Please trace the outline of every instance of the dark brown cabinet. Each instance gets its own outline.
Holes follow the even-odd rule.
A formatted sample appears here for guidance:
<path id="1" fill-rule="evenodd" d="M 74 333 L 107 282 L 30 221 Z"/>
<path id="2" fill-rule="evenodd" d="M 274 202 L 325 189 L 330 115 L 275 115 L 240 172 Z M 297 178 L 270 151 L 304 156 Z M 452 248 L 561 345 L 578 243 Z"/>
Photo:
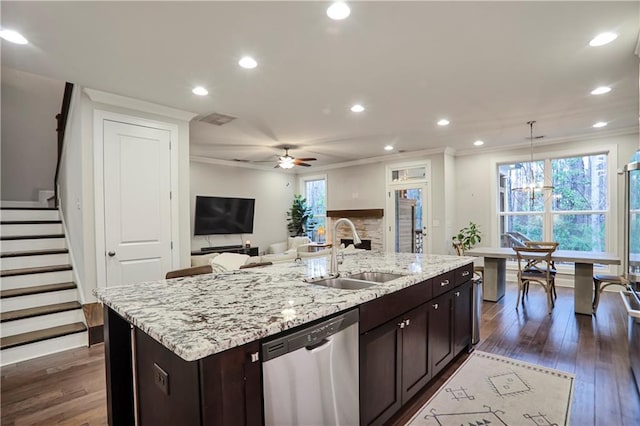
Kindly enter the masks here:
<path id="1" fill-rule="evenodd" d="M 399 318 L 388 322 L 362 335 L 360 339 L 360 422 L 365 425 L 382 424 L 392 416 L 402 405 L 401 392 L 401 372 L 402 344 L 401 346 L 402 332 L 399 323 L 401 319 Z"/>
<path id="2" fill-rule="evenodd" d="M 429 359 L 428 334 L 429 315 L 427 305 L 424 304 L 372 330 L 361 335 L 360 343 L 361 411 L 361 424 L 370 425 L 384 424 L 397 410 L 426 384 L 431 377 L 431 367 Z"/>
<path id="3" fill-rule="evenodd" d="M 453 301 L 451 292 L 449 292 L 437 297 L 428 302 L 429 306 L 430 319 L 428 339 L 429 340 L 432 371 L 433 376 L 440 371 L 453 359 L 453 344 L 452 340 L 453 336 Z"/>
<path id="4" fill-rule="evenodd" d="M 135 425 L 133 402 L 137 400 L 138 425 L 178 424 L 183 425 L 263 425 L 261 364 L 258 360 L 259 342 L 255 341 L 196 361 L 186 361 L 176 355 L 138 328 L 132 328 L 136 339 L 131 339 L 131 325 L 110 309 L 105 306 L 106 328 L 105 349 L 109 366 L 107 373 L 109 425 Z M 115 356 L 111 354 L 118 348 L 131 348 L 131 340 L 135 347 L 136 398 L 134 399 L 134 387 L 131 379 L 134 373 L 131 363 L 131 353 Z"/>
<path id="5" fill-rule="evenodd" d="M 472 316 L 472 282 L 468 281 L 453 290 L 453 313 L 454 323 L 453 343 L 454 357 L 471 344 Z"/>
<path id="6" fill-rule="evenodd" d="M 469 346 L 471 341 L 471 311 L 472 293 L 471 278 L 472 265 L 468 265 L 406 289 L 361 305 L 360 310 L 360 379 L 361 425 L 377 425 L 385 423 L 412 397 L 420 390 L 457 355 Z"/>

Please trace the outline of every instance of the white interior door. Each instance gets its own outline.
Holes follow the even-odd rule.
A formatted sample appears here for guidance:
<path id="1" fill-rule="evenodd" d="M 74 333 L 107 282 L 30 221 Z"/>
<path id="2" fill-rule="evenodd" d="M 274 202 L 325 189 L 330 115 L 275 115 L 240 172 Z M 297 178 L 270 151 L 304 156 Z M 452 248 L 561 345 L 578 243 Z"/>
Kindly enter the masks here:
<path id="1" fill-rule="evenodd" d="M 170 131 L 166 130 L 108 120 L 103 121 L 104 152 L 104 214 L 106 281 L 107 286 L 127 284 L 143 281 L 162 279 L 167 271 L 171 269 L 171 180 Z"/>

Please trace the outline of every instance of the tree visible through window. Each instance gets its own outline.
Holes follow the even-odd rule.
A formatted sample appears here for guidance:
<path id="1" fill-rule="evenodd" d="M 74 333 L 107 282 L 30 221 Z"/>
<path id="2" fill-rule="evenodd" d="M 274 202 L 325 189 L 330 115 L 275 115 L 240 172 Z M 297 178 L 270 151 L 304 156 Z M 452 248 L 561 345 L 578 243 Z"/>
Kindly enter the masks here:
<path id="1" fill-rule="evenodd" d="M 320 179 L 306 180 L 304 182 L 305 196 L 308 205 L 311 209 L 314 216 L 314 221 L 316 225 L 309 236 L 314 242 L 324 242 L 326 237 L 326 180 L 323 178 Z"/>
<path id="2" fill-rule="evenodd" d="M 560 249 L 584 251 L 606 251 L 606 245 L 608 228 L 609 196 L 607 189 L 607 154 L 599 154 L 563 158 L 552 158 L 541 161 L 522 163 L 502 164 L 498 166 L 499 182 L 499 223 L 501 247 L 506 247 L 522 245 L 526 240 L 558 241 Z M 527 180 L 527 176 L 531 176 L 532 167 L 541 182 L 550 182 L 548 189 L 542 189 L 541 183 L 534 187 Z"/>

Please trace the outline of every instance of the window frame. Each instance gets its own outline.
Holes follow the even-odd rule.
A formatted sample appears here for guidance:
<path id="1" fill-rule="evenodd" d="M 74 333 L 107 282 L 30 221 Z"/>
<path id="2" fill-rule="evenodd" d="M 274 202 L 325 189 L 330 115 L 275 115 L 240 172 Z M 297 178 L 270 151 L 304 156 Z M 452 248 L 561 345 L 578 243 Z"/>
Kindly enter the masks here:
<path id="1" fill-rule="evenodd" d="M 551 174 L 546 174 L 546 170 L 551 170 L 551 160 L 561 158 L 597 155 L 603 154 L 607 156 L 607 198 L 608 210 L 604 212 L 606 229 L 604 247 L 605 252 L 613 252 L 618 246 L 618 199 L 619 201 L 617 167 L 618 157 L 616 145 L 607 145 L 593 146 L 586 149 L 574 148 L 555 150 L 553 145 L 547 145 L 533 155 L 533 161 L 544 161 L 545 175 L 545 185 L 548 179 L 552 179 Z M 499 165 L 525 161 L 529 163 L 532 159 L 531 153 L 526 151 L 524 145 L 522 150 L 504 155 L 497 155 L 491 159 L 491 204 L 494 229 L 491 233 L 491 246 L 500 247 L 500 219 L 506 214 L 500 211 L 500 198 Z M 553 218 L 557 215 L 582 213 L 582 211 L 552 211 L 551 206 L 551 198 L 545 200 L 544 210 L 540 212 L 533 211 L 529 212 L 509 212 L 505 215 L 542 215 L 543 221 L 543 238 L 548 241 L 553 240 Z M 573 274 L 573 267 L 559 265 L 560 272 Z M 611 270 L 611 266 L 606 266 L 598 270 L 604 272 Z M 589 210 L 588 213 L 601 212 Z M 514 262 L 509 262 L 512 266 Z"/>
<path id="2" fill-rule="evenodd" d="M 325 207 L 327 206 L 328 198 L 328 178 L 327 174 L 321 174 L 317 175 L 304 175 L 299 177 L 298 186 L 300 194 L 308 201 L 307 192 L 307 182 L 312 181 L 324 180 L 325 184 Z M 314 213 L 314 218 L 319 217 L 324 218 L 325 222 L 325 241 L 327 237 L 327 213 L 327 208 L 325 208 L 325 215 L 315 215 Z"/>

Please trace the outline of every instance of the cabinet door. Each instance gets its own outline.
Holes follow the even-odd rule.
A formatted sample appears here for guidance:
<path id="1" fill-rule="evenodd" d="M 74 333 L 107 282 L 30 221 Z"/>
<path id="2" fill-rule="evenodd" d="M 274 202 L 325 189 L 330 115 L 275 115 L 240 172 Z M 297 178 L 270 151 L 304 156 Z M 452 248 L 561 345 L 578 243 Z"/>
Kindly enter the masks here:
<path id="1" fill-rule="evenodd" d="M 454 324 L 454 355 L 458 354 L 468 346 L 471 342 L 471 332 L 472 326 L 471 322 L 472 302 L 472 282 L 469 281 L 453 290 Z"/>
<path id="2" fill-rule="evenodd" d="M 403 404 L 419 391 L 431 379 L 431 368 L 429 354 L 428 336 L 429 328 L 429 304 L 424 304 L 402 316 L 405 325 L 402 331 L 402 402 Z"/>
<path id="3" fill-rule="evenodd" d="M 430 351 L 432 370 L 432 376 L 434 376 L 446 365 L 453 359 L 453 353 L 452 336 L 453 338 L 452 321 L 453 310 L 452 301 L 452 293 L 448 292 L 432 300 L 428 303 L 429 313 L 429 334 L 428 338 L 430 347 Z"/>
<path id="4" fill-rule="evenodd" d="M 401 384 L 400 369 L 402 340 L 400 324 L 401 318 L 388 322 L 360 336 L 360 424 L 365 425 L 373 425 L 382 424 L 392 416 L 401 406 Z"/>
<path id="5" fill-rule="evenodd" d="M 262 411 L 262 397 L 261 364 L 257 359 L 259 348 L 259 342 L 255 341 L 245 345 L 227 350 L 200 360 L 200 379 L 202 396 L 201 409 L 203 420 L 202 425 L 220 425 L 257 426 L 263 424 Z"/>

